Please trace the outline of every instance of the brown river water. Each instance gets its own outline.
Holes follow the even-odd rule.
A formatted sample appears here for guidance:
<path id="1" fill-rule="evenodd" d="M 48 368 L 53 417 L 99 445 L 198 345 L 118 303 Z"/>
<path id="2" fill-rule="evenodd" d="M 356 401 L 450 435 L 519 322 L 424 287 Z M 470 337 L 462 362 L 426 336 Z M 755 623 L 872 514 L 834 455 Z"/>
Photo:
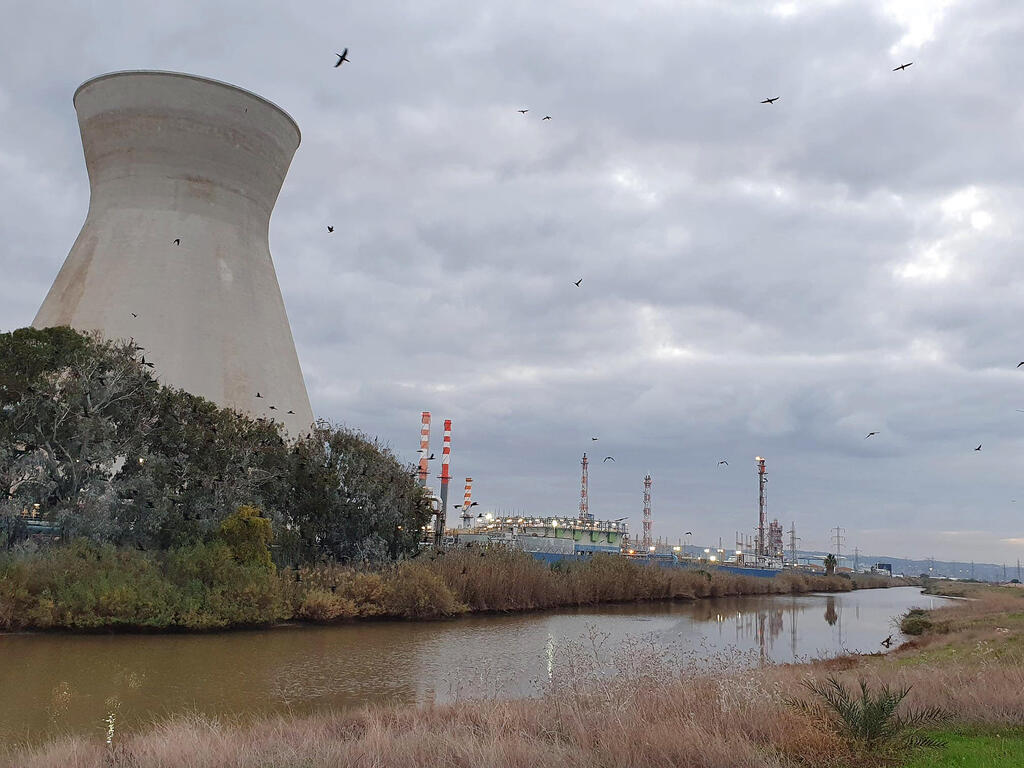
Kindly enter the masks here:
<path id="1" fill-rule="evenodd" d="M 778 662 L 883 650 L 879 642 L 889 634 L 900 640 L 893 620 L 911 607 L 935 607 L 945 600 L 920 594 L 918 588 L 900 587 L 829 595 L 766 596 L 607 606 L 541 613 L 477 616 L 437 622 L 366 622 L 332 626 L 288 626 L 265 630 L 196 635 L 86 635 L 22 634 L 0 635 L 0 743 L 36 742 L 69 732 L 110 736 L 178 713 L 197 712 L 215 716 L 242 717 L 279 712 L 309 713 L 379 702 L 418 703 L 485 696 L 506 698 L 535 695 L 560 662 L 558 650 L 598 641 L 608 654 L 641 646 L 708 662 L 708 668 Z"/>

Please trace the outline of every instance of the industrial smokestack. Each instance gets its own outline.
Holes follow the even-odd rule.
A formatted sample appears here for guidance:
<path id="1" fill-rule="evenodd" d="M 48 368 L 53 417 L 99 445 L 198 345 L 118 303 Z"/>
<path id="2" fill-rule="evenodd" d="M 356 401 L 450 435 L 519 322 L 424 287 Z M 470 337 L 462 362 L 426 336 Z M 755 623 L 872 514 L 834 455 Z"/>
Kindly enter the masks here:
<path id="1" fill-rule="evenodd" d="M 418 482 L 421 487 L 426 487 L 429 471 L 429 441 L 431 417 L 431 412 L 421 412 L 421 419 L 420 454 Z"/>
<path id="2" fill-rule="evenodd" d="M 464 501 L 462 507 L 463 511 L 462 515 L 463 525 L 464 529 L 470 527 L 472 496 L 472 478 L 467 477 L 465 480 Z"/>
<path id="3" fill-rule="evenodd" d="M 451 419 L 445 419 L 444 424 L 442 455 L 442 465 L 440 495 L 440 510 L 436 521 L 438 538 L 442 535 L 446 524 L 447 507 L 450 476 L 451 430 Z"/>
<path id="4" fill-rule="evenodd" d="M 268 244 L 269 220 L 301 134 L 294 121 L 278 107 L 253 93 L 214 80 L 176 73 L 135 71 L 102 75 L 81 85 L 74 96 L 90 183 L 90 205 L 84 225 L 32 324 L 38 328 L 62 325 L 101 332 L 107 338 L 132 338 L 143 347 L 161 381 L 241 411 L 282 421 L 293 437 L 309 432 L 314 421 Z"/>

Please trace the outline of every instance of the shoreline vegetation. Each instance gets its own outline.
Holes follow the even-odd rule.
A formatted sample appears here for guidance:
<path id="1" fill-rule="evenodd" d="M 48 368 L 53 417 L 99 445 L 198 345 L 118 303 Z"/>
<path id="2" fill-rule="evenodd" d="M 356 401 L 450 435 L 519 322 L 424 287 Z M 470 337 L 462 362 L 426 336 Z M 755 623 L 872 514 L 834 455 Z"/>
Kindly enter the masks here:
<path id="1" fill-rule="evenodd" d="M 1024 750 L 1024 590 L 971 585 L 964 600 L 927 612 L 929 627 L 891 653 L 844 657 L 737 672 L 722 662 L 672 657 L 642 644 L 615 662 L 615 676 L 600 674 L 609 660 L 601 657 L 599 643 L 582 642 L 561 649 L 555 673 L 536 698 L 525 700 L 476 699 L 441 705 L 368 707 L 357 711 L 233 722 L 195 716 L 177 717 L 105 744 L 101 737 L 68 736 L 44 745 L 6 753 L 11 764 L 24 768 L 127 768 L 141 765 L 174 768 L 254 767 L 309 768 L 343 765 L 380 767 L 494 766 L 503 768 L 677 766 L 696 768 L 868 768 L 872 766 L 972 766 L 988 768 L 1019 767 Z M 811 691 L 834 688 L 853 694 L 852 717 L 840 718 Z M 891 715 L 859 717 L 861 682 L 873 700 L 895 702 Z"/>
<path id="2" fill-rule="evenodd" d="M 158 554 L 80 541 L 63 546 L 0 556 L 0 631 L 57 630 L 85 632 L 108 631 L 202 631 L 269 626 L 288 621 L 331 623 L 366 619 L 439 619 L 474 613 L 507 613 L 615 603 L 667 600 L 689 600 L 725 596 L 848 591 L 852 589 L 888 586 L 890 579 L 860 575 L 856 577 L 787 573 L 768 579 L 711 571 L 656 567 L 609 555 L 550 567 L 527 554 L 510 550 L 470 548 L 427 553 L 397 563 L 363 568 L 334 564 L 276 570 L 265 544 L 270 531 L 258 529 L 265 521 L 250 510 L 229 518 L 220 539 Z"/>

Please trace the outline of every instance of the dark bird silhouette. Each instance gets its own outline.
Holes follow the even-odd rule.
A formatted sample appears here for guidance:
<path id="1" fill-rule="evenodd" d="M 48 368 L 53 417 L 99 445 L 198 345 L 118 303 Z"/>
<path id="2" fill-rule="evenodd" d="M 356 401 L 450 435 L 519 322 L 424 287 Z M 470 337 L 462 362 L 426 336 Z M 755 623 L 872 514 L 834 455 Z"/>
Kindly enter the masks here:
<path id="1" fill-rule="evenodd" d="M 583 280 L 583 278 L 580 278 L 580 279 L 574 282 L 574 285 L 579 288 Z"/>
<path id="2" fill-rule="evenodd" d="M 452 508 L 458 509 L 462 507 L 462 505 L 460 504 L 456 504 L 452 506 L 454 507 Z"/>
<path id="3" fill-rule="evenodd" d="M 868 433 L 864 439 L 866 440 L 872 436 L 879 434 L 879 432 L 875 431 L 873 431 Z"/>
<path id="4" fill-rule="evenodd" d="M 888 648 L 893 644 L 893 639 L 891 633 L 888 637 L 882 640 L 880 644 Z"/>
<path id="5" fill-rule="evenodd" d="M 603 459 L 602 463 L 606 462 L 609 460 L 615 461 L 614 457 L 608 456 Z"/>
<path id="6" fill-rule="evenodd" d="M 543 116 L 542 120 L 548 120 L 552 119 L 550 115 L 548 115 L 544 117 Z"/>
<path id="7" fill-rule="evenodd" d="M 596 441 L 599 440 L 599 437 L 593 437 L 592 435 L 591 439 L 592 441 Z"/>
<path id="8" fill-rule="evenodd" d="M 719 466 L 724 465 L 728 466 L 729 464 L 727 460 L 720 460 L 718 463 Z"/>
<path id="9" fill-rule="evenodd" d="M 296 414 L 295 413 L 293 410 L 289 410 L 288 409 L 287 414 L 292 415 Z"/>
<path id="10" fill-rule="evenodd" d="M 135 313 L 130 313 L 133 318 L 137 318 L 139 316 Z"/>
<path id="11" fill-rule="evenodd" d="M 1021 362 L 1020 361 L 1016 367 L 1019 368 L 1022 366 L 1024 366 L 1024 361 Z"/>
<path id="12" fill-rule="evenodd" d="M 350 60 L 347 55 L 348 53 L 348 48 L 346 47 L 341 54 L 335 54 L 338 58 L 337 62 L 334 66 L 334 68 L 338 68 L 345 62 Z"/>
<path id="13" fill-rule="evenodd" d="M 973 450 L 980 452 L 982 448 L 982 445 L 980 444 Z"/>
<path id="14" fill-rule="evenodd" d="M 530 111 L 527 109 L 521 109 L 517 111 L 524 115 Z"/>
<path id="15" fill-rule="evenodd" d="M 176 238 L 173 242 L 175 245 L 179 245 L 180 247 L 180 238 Z"/>
<path id="16" fill-rule="evenodd" d="M 333 233 L 334 231 L 334 227 L 330 225 L 328 225 L 327 229 L 329 233 Z"/>
<path id="17" fill-rule="evenodd" d="M 470 507 L 478 506 L 479 504 L 479 502 L 471 502 Z"/>
<path id="18" fill-rule="evenodd" d="M 692 532 L 690 531 L 688 531 L 683 534 L 685 535 L 692 535 Z"/>
<path id="19" fill-rule="evenodd" d="M 898 66 L 892 70 L 893 72 L 898 71 L 905 70 L 905 69 L 913 64 L 913 62 L 909 62 Z"/>
<path id="20" fill-rule="evenodd" d="M 260 392 L 258 391 L 256 394 L 256 398 L 262 398 L 262 396 Z"/>
<path id="21" fill-rule="evenodd" d="M 269 408 L 271 410 L 277 410 L 276 406 L 271 405 Z"/>
<path id="22" fill-rule="evenodd" d="M 775 97 L 771 98 L 767 98 L 759 103 L 763 104 L 773 104 L 781 98 L 779 97 Z"/>
<path id="23" fill-rule="evenodd" d="M 431 455 L 426 459 L 429 461 L 431 460 L 435 460 L 435 456 L 432 452 Z"/>

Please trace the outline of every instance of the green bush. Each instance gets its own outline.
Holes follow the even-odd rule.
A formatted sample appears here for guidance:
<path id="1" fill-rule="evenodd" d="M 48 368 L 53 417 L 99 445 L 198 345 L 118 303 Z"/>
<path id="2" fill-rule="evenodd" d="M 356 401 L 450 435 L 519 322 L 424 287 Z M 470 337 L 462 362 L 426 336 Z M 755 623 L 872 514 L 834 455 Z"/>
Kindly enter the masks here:
<path id="1" fill-rule="evenodd" d="M 206 629 L 270 623 L 287 616 L 277 579 L 261 565 L 238 564 L 230 548 L 222 542 L 200 544 L 159 555 L 79 540 L 69 545 L 28 554 L 0 558 L 0 629 L 63 629 L 86 630 L 115 628 L 138 629 Z"/>
<path id="2" fill-rule="evenodd" d="M 916 636 L 922 635 L 933 628 L 933 623 L 929 617 L 927 611 L 915 608 L 910 610 L 901 620 L 900 625 L 900 631 L 907 635 Z"/>
<path id="3" fill-rule="evenodd" d="M 244 505 L 225 519 L 220 525 L 219 536 L 229 547 L 235 560 L 241 564 L 259 567 L 269 571 L 275 570 L 271 555 L 270 547 L 273 537 L 271 522 L 262 515 L 259 509 L 249 505 Z"/>

